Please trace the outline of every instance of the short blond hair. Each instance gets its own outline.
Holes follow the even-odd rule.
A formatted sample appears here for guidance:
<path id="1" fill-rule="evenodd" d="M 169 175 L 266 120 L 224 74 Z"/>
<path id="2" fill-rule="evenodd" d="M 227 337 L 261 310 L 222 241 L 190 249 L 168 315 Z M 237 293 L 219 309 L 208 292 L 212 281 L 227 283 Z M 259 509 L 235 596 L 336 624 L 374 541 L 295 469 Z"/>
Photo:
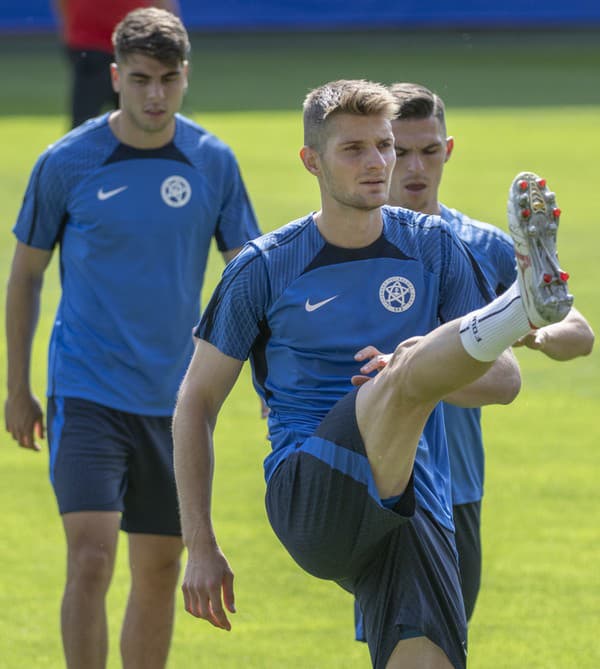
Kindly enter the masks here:
<path id="1" fill-rule="evenodd" d="M 304 144 L 318 151 L 323 149 L 326 138 L 327 121 L 333 116 L 341 113 L 365 116 L 383 115 L 391 120 L 396 116 L 398 106 L 393 95 L 387 87 L 379 83 L 363 80 L 340 80 L 327 83 L 311 91 L 306 97 L 303 104 Z"/>

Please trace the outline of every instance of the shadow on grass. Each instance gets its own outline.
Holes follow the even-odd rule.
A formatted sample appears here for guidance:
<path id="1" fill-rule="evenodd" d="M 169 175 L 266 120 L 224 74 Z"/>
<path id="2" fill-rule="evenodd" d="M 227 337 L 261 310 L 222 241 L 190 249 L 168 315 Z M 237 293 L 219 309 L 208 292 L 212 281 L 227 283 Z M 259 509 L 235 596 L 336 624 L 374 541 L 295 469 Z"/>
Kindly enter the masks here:
<path id="1" fill-rule="evenodd" d="M 192 34 L 191 86 L 184 105 L 185 112 L 260 110 L 299 110 L 305 94 L 312 88 L 326 81 L 341 78 L 365 78 L 390 83 L 394 81 L 418 81 L 434 89 L 453 107 L 586 105 L 600 104 L 598 73 L 600 69 L 600 29 L 575 31 L 501 32 L 381 31 L 377 32 L 210 34 Z M 0 41 L 0 78 L 3 88 L 1 115 L 51 115 L 64 113 L 67 107 L 68 70 L 57 36 L 48 34 L 25 36 L 4 35 Z"/>

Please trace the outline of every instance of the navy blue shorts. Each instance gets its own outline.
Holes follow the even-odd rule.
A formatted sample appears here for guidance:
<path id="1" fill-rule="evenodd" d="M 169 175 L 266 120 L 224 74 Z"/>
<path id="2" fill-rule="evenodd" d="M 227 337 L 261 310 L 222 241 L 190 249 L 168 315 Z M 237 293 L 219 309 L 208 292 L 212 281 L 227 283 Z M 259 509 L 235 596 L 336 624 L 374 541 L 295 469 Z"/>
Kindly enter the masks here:
<path id="1" fill-rule="evenodd" d="M 173 465 L 173 450 L 171 429 L 172 417 L 145 416 L 124 412 L 78 398 L 51 397 L 48 401 L 48 439 L 50 450 L 50 476 L 61 514 L 79 511 L 118 511 L 122 513 L 121 528 L 127 532 L 179 536 L 181 532 Z"/>
<path id="2" fill-rule="evenodd" d="M 453 511 L 455 527 L 455 535 L 458 554 L 463 596 L 467 620 L 470 620 L 473 613 L 480 588 L 482 565 L 482 551 L 480 531 L 481 521 L 481 500 L 453 506 Z"/>
<path id="3" fill-rule="evenodd" d="M 374 669 L 383 669 L 400 639 L 423 635 L 443 649 L 456 669 L 466 667 L 466 626 L 453 533 L 440 525 L 431 515 L 415 504 L 412 480 L 402 496 L 392 509 L 386 508 L 379 499 L 355 416 L 355 391 L 337 402 L 316 431 L 280 464 L 267 484 L 266 503 L 269 519 L 279 539 L 301 567 L 314 576 L 335 581 L 355 596 L 364 615 L 364 629 Z"/>

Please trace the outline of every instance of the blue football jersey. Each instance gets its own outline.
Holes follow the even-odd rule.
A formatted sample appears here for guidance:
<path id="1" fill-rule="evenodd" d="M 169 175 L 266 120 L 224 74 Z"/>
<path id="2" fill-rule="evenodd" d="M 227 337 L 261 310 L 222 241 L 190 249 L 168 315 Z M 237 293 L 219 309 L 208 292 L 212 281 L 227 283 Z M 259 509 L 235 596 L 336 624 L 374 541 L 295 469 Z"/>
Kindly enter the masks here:
<path id="1" fill-rule="evenodd" d="M 489 301 L 489 291 L 462 244 L 439 217 L 429 217 L 406 210 L 383 207 L 383 234 L 371 246 L 355 249 L 331 246 L 321 235 L 311 214 L 247 244 L 241 254 L 227 267 L 195 333 L 217 347 L 222 353 L 240 360 L 250 358 L 256 387 L 270 408 L 269 433 L 273 450 L 264 461 L 267 481 L 278 464 L 308 437 L 336 402 L 352 389 L 350 378 L 361 366 L 353 359 L 356 352 L 368 343 L 390 352 L 404 339 L 429 332 L 442 322 L 457 318 Z M 415 489 L 418 502 L 433 513 L 444 526 L 452 528 L 449 468 L 441 405 L 431 415 L 420 441 L 415 466 Z"/>
<path id="2" fill-rule="evenodd" d="M 443 403 L 451 470 L 452 496 L 454 504 L 463 504 L 480 500 L 483 495 L 484 473 L 484 451 L 481 424 L 481 408 L 462 408 Z M 480 266 L 492 289 L 496 295 L 503 293 L 516 279 L 516 266 L 512 239 L 506 233 L 492 225 L 471 219 L 458 211 L 441 206 L 441 215 L 467 247 Z"/>
<path id="3" fill-rule="evenodd" d="M 14 231 L 19 241 L 35 248 L 50 250 L 59 245 L 62 292 L 49 347 L 48 394 L 84 398 L 124 411 L 149 415 L 171 415 L 177 391 L 193 350 L 192 329 L 200 315 L 200 296 L 210 244 L 213 237 L 221 251 L 239 247 L 260 233 L 234 155 L 226 145 L 188 119 L 177 115 L 174 140 L 160 149 L 140 150 L 120 143 L 109 127 L 107 114 L 76 128 L 43 153 L 35 165 Z"/>

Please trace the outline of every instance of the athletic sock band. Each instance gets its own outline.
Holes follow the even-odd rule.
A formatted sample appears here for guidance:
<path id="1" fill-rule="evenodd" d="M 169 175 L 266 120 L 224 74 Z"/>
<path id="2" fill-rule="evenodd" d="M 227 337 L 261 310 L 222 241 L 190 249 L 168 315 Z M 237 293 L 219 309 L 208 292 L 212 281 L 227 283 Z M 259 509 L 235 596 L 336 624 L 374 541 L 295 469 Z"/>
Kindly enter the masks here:
<path id="1" fill-rule="evenodd" d="M 518 339 L 526 334 L 532 329 L 521 302 L 521 298 L 516 281 L 507 291 L 487 305 L 466 315 L 460 323 L 460 334 L 462 345 L 470 356 L 482 362 L 491 362 L 497 358 Z"/>

